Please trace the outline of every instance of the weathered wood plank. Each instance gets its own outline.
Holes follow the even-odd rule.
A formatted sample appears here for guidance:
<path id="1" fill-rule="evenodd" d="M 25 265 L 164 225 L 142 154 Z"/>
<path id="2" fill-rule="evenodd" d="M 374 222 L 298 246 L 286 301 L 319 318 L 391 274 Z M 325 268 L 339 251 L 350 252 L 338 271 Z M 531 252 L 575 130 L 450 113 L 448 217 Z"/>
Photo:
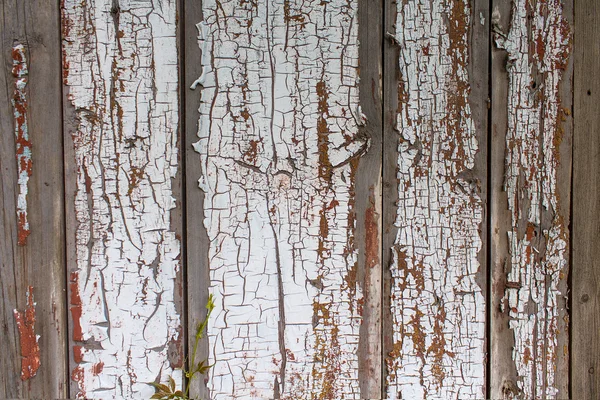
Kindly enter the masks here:
<path id="1" fill-rule="evenodd" d="M 60 32 L 58 20 L 58 3 L 32 0 L 7 0 L 2 3 L 0 23 L 1 48 L 0 101 L 0 208 L 2 215 L 0 234 L 0 284 L 1 292 L 0 311 L 3 327 L 0 336 L 0 398 L 63 398 L 68 396 L 66 342 L 66 312 L 64 246 L 62 132 L 61 109 Z"/>
<path id="2" fill-rule="evenodd" d="M 400 46 L 394 67 L 386 62 L 385 74 L 393 75 L 397 80 L 386 79 L 386 109 L 385 123 L 397 132 L 386 132 L 384 148 L 388 154 L 384 166 L 396 170 L 396 183 L 391 173 L 385 172 L 386 184 L 396 187 L 398 201 L 393 211 L 385 210 L 385 234 L 389 236 L 392 214 L 395 221 L 396 235 L 391 246 L 389 289 L 390 300 L 386 331 L 387 353 L 387 398 L 442 398 L 447 399 L 480 398 L 485 396 L 485 357 L 486 275 L 484 241 L 487 150 L 487 115 L 485 106 L 487 95 L 487 45 L 483 38 L 486 34 L 487 2 L 407 0 L 397 2 L 386 14 L 395 16 L 395 31 L 391 29 L 387 38 Z M 389 246 L 392 239 L 384 240 Z"/>
<path id="3" fill-rule="evenodd" d="M 600 83 L 598 76 L 600 69 L 600 29 L 599 25 L 600 3 L 593 0 L 576 0 L 575 5 L 575 24 L 573 57 L 574 67 L 574 137 L 573 160 L 572 255 L 572 332 L 571 399 L 600 399 L 600 271 L 598 263 L 600 253 L 597 241 L 600 230 L 600 220 L 597 215 L 600 208 L 600 115 L 597 108 L 600 101 Z"/>
<path id="4" fill-rule="evenodd" d="M 204 219 L 204 194 L 198 187 L 198 180 L 203 171 L 199 162 L 199 156 L 192 146 L 198 139 L 198 110 L 200 105 L 201 91 L 191 89 L 191 85 L 202 74 L 202 53 L 197 42 L 198 31 L 195 24 L 203 20 L 202 9 L 202 1 L 184 1 L 182 12 L 184 59 L 182 65 L 184 77 L 183 89 L 184 93 L 183 100 L 185 113 L 184 117 L 186 166 L 185 164 L 186 200 L 186 264 L 187 312 L 188 352 L 192 351 L 195 344 L 195 336 L 197 332 L 197 325 L 205 319 L 209 290 L 209 239 L 203 223 Z M 197 376 L 190 383 L 190 398 L 209 399 L 205 376 Z M 196 361 L 208 360 L 208 341 L 205 337 L 199 345 Z"/>
<path id="5" fill-rule="evenodd" d="M 382 280 L 383 276 L 382 251 L 382 166 L 383 140 L 382 111 L 383 102 L 382 93 L 383 31 L 383 1 L 358 1 L 359 82 L 359 101 L 366 120 L 365 125 L 359 128 L 359 134 L 368 137 L 370 141 L 370 148 L 356 163 L 356 177 L 353 197 L 355 202 L 350 211 L 355 221 L 354 242 L 354 251 L 358 251 L 357 268 L 357 286 L 363 290 L 362 315 L 363 319 L 359 334 L 359 382 L 361 399 L 383 399 L 382 382 L 383 363 L 381 334 L 382 330 Z"/>
<path id="6" fill-rule="evenodd" d="M 569 60 L 571 2 L 558 0 L 540 1 L 515 0 L 511 3 L 495 0 L 492 18 L 495 44 L 499 48 L 493 52 L 492 165 L 492 181 L 491 254 L 493 273 L 492 294 L 491 397 L 505 399 L 568 398 L 568 319 L 566 305 L 568 262 L 571 146 L 570 94 L 571 85 Z"/>
<path id="7" fill-rule="evenodd" d="M 361 367 L 378 369 L 376 362 L 369 366 L 362 357 L 378 350 L 360 342 L 361 313 L 366 306 L 376 327 L 377 303 L 364 305 L 368 298 L 360 278 L 376 280 L 364 273 L 367 263 L 376 276 L 379 261 L 366 257 L 362 268 L 356 251 L 364 245 L 355 241 L 370 238 L 364 226 L 377 227 L 379 210 L 370 209 L 371 202 L 377 205 L 377 169 L 370 160 L 359 182 L 360 161 L 370 142 L 367 130 L 359 129 L 366 122 L 359 104 L 358 61 L 358 2 L 285 1 L 203 1 L 204 19 L 198 26 L 203 69 L 194 85 L 202 85 L 198 136 L 200 140 L 194 145 L 201 157 L 189 155 L 188 164 L 200 163 L 200 187 L 204 192 L 204 222 L 209 239 L 210 291 L 216 298 L 216 307 L 208 332 L 211 368 L 208 379 L 212 398 L 240 398 L 248 395 L 260 398 L 361 398 L 360 390 L 378 392 L 378 388 L 358 378 Z M 355 201 L 356 185 L 366 185 L 366 175 L 372 177 L 373 197 Z M 378 120 L 376 105 L 371 110 L 375 132 Z M 374 84 L 372 68 L 366 86 Z M 359 207 L 364 207 L 365 215 L 358 216 Z M 373 255 L 379 252 L 375 238 Z"/>
<path id="8" fill-rule="evenodd" d="M 183 339 L 182 318 L 180 242 L 177 236 L 181 213 L 173 210 L 178 204 L 174 196 L 179 189 L 178 162 L 179 85 L 177 23 L 177 1 L 138 1 L 97 0 L 84 2 L 64 0 L 62 11 L 64 82 L 67 95 L 65 111 L 67 123 L 65 146 L 67 169 L 67 223 L 69 246 L 70 294 L 73 397 L 102 398 L 108 397 L 149 398 L 155 390 L 147 383 L 155 381 L 166 382 L 170 374 L 181 386 L 182 344 Z"/>

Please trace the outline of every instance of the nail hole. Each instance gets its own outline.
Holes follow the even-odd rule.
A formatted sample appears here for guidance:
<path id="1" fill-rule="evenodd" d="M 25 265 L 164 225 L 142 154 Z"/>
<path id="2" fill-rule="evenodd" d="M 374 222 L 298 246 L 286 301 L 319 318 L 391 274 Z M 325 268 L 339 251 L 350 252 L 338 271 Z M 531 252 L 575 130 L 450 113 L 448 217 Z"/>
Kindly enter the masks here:
<path id="1" fill-rule="evenodd" d="M 589 295 L 585 294 L 581 296 L 581 301 L 584 303 L 588 301 L 589 301 Z"/>
<path id="2" fill-rule="evenodd" d="M 587 93 L 588 96 L 592 95 L 591 94 L 591 90 L 588 90 Z"/>
<path id="3" fill-rule="evenodd" d="M 591 374 L 594 374 L 595 370 L 594 371 L 594 367 L 590 367 L 588 371 L 590 375 Z"/>

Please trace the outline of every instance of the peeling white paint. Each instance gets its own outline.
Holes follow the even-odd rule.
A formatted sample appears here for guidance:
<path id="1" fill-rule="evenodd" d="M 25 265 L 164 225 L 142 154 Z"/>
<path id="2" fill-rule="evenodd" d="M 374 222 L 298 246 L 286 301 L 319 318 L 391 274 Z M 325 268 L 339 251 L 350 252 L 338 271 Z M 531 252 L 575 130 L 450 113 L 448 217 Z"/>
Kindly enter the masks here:
<path id="1" fill-rule="evenodd" d="M 398 232 L 393 249 L 391 307 L 394 346 L 387 359 L 387 396 L 391 399 L 477 399 L 485 397 L 485 300 L 476 279 L 480 267 L 478 254 L 482 246 L 480 232 L 483 215 L 479 184 L 472 171 L 477 150 L 477 133 L 471 116 L 468 72 L 471 11 L 468 1 L 405 0 L 397 2 L 396 40 L 400 46 L 400 78 L 397 129 L 400 133 L 398 167 L 399 197 L 396 224 Z"/>
<path id="2" fill-rule="evenodd" d="M 77 129 L 73 136 L 77 174 L 77 190 L 75 199 L 77 262 L 71 277 L 71 305 L 77 366 L 71 376 L 78 384 L 80 398 L 149 398 L 155 390 L 146 383 L 172 375 L 180 386 L 182 371 L 172 369 L 179 364 L 180 319 L 175 303 L 176 292 L 180 290 L 175 277 L 180 268 L 180 244 L 170 226 L 170 210 L 176 206 L 172 194 L 172 181 L 177 169 L 178 80 L 175 0 L 90 0 L 84 1 L 62 0 L 64 78 L 77 118 Z"/>
<path id="3" fill-rule="evenodd" d="M 359 399 L 358 356 L 361 292 L 355 281 L 357 254 L 352 244 L 354 227 L 352 214 L 355 159 L 366 150 L 369 143 L 358 135 L 358 126 L 365 122 L 358 105 L 357 1 L 230 0 L 226 1 L 207 0 L 202 3 L 205 19 L 198 27 L 203 69 L 201 77 L 192 86 L 202 85 L 197 149 L 204 174 L 198 184 L 205 193 L 205 224 L 210 241 L 210 290 L 217 304 L 208 331 L 211 367 L 208 383 L 213 398 Z"/>
<path id="4" fill-rule="evenodd" d="M 28 105 L 26 88 L 28 81 L 28 70 L 25 47 L 19 43 L 15 43 L 12 50 L 12 56 L 13 64 L 12 73 L 15 80 L 12 103 L 13 107 L 14 127 L 15 135 L 18 182 L 19 187 L 17 201 L 17 241 L 20 246 L 25 245 L 30 232 L 27 208 L 27 199 L 29 178 L 32 173 L 32 153 L 29 135 L 27 111 Z"/>
<path id="5" fill-rule="evenodd" d="M 507 36 L 498 31 L 495 36 L 497 45 L 508 52 L 507 68 L 509 79 L 508 106 L 508 121 L 505 188 L 512 217 L 512 229 L 508 232 L 510 258 L 507 262 L 507 283 L 502 306 L 510 317 L 509 327 L 513 330 L 515 343 L 513 354 L 518 377 L 517 385 L 521 392 L 516 398 L 556 398 L 558 391 L 556 387 L 556 360 L 564 350 L 559 348 L 557 339 L 565 311 L 558 300 L 565 295 L 559 288 L 566 280 L 568 232 L 560 214 L 559 200 L 557 194 L 557 174 L 559 147 L 562 134 L 559 119 L 563 111 L 560 106 L 559 86 L 570 51 L 570 31 L 568 23 L 562 15 L 562 4 L 560 0 L 529 2 L 525 0 L 514 0 L 513 4 L 511 26 Z"/>

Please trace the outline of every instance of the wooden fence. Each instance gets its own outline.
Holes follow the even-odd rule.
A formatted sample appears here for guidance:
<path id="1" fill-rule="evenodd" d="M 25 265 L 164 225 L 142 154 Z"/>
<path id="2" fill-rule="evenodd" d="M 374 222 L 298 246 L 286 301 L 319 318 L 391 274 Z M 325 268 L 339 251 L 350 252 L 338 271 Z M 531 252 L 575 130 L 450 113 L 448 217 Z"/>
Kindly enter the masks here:
<path id="1" fill-rule="evenodd" d="M 189 380 L 191 398 L 372 399 L 600 399 L 600 270 L 598 266 L 600 189 L 600 52 L 599 3 L 594 0 L 76 0 L 2 0 L 2 71 L 0 78 L 1 189 L 0 274 L 2 329 L 0 336 L 0 398 L 150 398 L 155 390 L 151 382 L 187 387 L 183 372 L 203 362 L 211 367 Z M 208 307 L 213 308 L 206 330 L 200 329 Z M 203 334 L 195 355 L 197 331 Z"/>

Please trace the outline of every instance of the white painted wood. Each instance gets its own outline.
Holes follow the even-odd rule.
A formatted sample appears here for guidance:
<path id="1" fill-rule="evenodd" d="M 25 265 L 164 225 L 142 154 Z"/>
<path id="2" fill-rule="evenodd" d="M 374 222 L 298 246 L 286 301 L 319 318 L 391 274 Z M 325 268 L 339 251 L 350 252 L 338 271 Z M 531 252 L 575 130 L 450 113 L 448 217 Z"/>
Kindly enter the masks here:
<path id="1" fill-rule="evenodd" d="M 78 383 L 79 398 L 149 398 L 155 391 L 147 382 L 167 381 L 167 375 L 172 375 L 181 384 L 181 371 L 171 368 L 179 363 L 177 352 L 180 335 L 180 318 L 175 304 L 176 274 L 180 267 L 180 244 L 171 228 L 170 212 L 175 206 L 171 183 L 177 169 L 178 80 L 175 0 L 134 1 L 89 0 L 85 1 L 63 0 L 63 19 L 64 79 L 78 121 L 77 131 L 72 134 L 77 170 L 77 190 L 75 198 L 77 256 L 75 270 L 71 274 L 71 310 L 73 318 L 73 352 L 76 364 L 71 378 Z"/>
<path id="2" fill-rule="evenodd" d="M 193 86 L 202 85 L 197 151 L 203 172 L 198 184 L 205 193 L 205 224 L 210 242 L 210 288 L 217 305 L 208 329 L 211 368 L 208 379 L 211 398 L 336 398 L 359 399 L 358 350 L 362 292 L 356 281 L 357 254 L 353 245 L 354 220 L 351 216 L 356 166 L 353 160 L 366 151 L 369 142 L 358 134 L 358 127 L 365 122 L 358 104 L 358 74 L 357 1 L 222 0 L 203 1 L 204 21 L 198 24 L 203 73 Z"/>
<path id="3" fill-rule="evenodd" d="M 559 359 L 567 356 L 567 347 L 559 346 L 558 337 L 566 334 L 566 291 L 568 230 L 561 213 L 568 210 L 561 210 L 557 186 L 557 177 L 561 137 L 560 117 L 564 111 L 560 106 L 559 87 L 564 71 L 567 67 L 570 50 L 570 26 L 563 15 L 562 2 L 558 0 L 531 3 L 525 0 L 513 0 L 510 28 L 506 34 L 499 25 L 495 26 L 495 40 L 498 47 L 508 52 L 508 129 L 506 134 L 505 189 L 511 214 L 511 228 L 508 232 L 509 257 L 506 266 L 507 276 L 501 310 L 509 315 L 509 326 L 514 335 L 513 359 L 516 369 L 518 390 L 508 390 L 504 398 L 557 398 L 556 376 Z M 500 15 L 494 15 L 494 23 L 500 19 Z"/>
<path id="4" fill-rule="evenodd" d="M 400 135 L 397 164 L 398 194 L 396 225 L 398 231 L 393 248 L 391 295 L 390 303 L 393 333 L 393 347 L 387 358 L 387 396 L 391 399 L 476 399 L 485 397 L 485 298 L 477 281 L 480 267 L 478 255 L 482 247 L 480 234 L 483 212 L 479 183 L 472 172 L 478 147 L 477 136 L 469 102 L 469 78 L 468 74 L 471 10 L 469 1 L 406 0 L 397 2 L 396 33 L 392 37 L 399 47 L 400 78 L 396 129 Z"/>

